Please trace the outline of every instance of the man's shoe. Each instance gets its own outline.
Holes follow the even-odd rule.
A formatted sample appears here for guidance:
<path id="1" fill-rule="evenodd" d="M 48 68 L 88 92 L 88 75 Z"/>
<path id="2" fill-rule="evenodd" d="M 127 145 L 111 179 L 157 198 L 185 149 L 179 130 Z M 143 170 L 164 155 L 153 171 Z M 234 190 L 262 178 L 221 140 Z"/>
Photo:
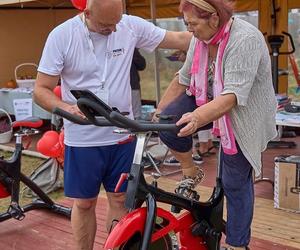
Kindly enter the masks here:
<path id="1" fill-rule="evenodd" d="M 175 190 L 175 193 L 183 196 L 190 199 L 199 200 L 200 197 L 198 193 L 193 189 L 198 185 L 199 185 L 202 180 L 204 176 L 204 173 L 202 169 L 198 169 L 198 172 L 195 177 L 185 176 L 184 175 L 182 179 L 179 183 L 178 181 L 178 185 Z"/>
<path id="2" fill-rule="evenodd" d="M 171 158 L 166 159 L 163 163 L 164 165 L 169 166 L 180 166 L 180 164 L 178 160 L 173 156 L 169 157 Z"/>
<path id="3" fill-rule="evenodd" d="M 173 156 L 171 156 L 171 157 L 165 160 L 163 164 L 167 166 L 180 166 L 180 162 Z M 199 164 L 203 163 L 203 160 L 201 156 L 197 155 L 193 155 L 193 161 L 195 164 Z"/>

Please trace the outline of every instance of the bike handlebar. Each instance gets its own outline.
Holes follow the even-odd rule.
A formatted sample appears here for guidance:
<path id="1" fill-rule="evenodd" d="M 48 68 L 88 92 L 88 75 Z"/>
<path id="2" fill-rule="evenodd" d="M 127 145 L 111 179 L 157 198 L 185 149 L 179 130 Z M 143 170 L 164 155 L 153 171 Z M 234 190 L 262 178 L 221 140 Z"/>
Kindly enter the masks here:
<path id="1" fill-rule="evenodd" d="M 280 54 L 289 55 L 289 54 L 293 54 L 295 51 L 296 50 L 295 47 L 292 35 L 290 33 L 282 31 L 282 35 L 283 34 L 288 37 L 288 38 L 290 42 L 291 47 L 291 51 L 284 52 L 280 52 Z"/>
<path id="2" fill-rule="evenodd" d="M 74 115 L 64 110 L 57 107 L 55 108 L 54 108 L 52 112 L 55 114 L 60 116 L 74 123 L 81 125 L 94 125 L 90 121 L 82 118 L 76 115 Z M 112 126 L 111 123 L 106 120 L 102 118 L 98 118 L 99 127 L 100 126 Z"/>
<path id="3" fill-rule="evenodd" d="M 82 125 L 108 126 L 114 126 L 130 130 L 132 132 L 162 131 L 170 131 L 179 132 L 179 127 L 174 124 L 159 123 L 142 121 L 133 120 L 127 117 L 123 114 L 115 109 L 113 109 L 108 106 L 95 96 L 92 98 L 86 97 L 82 97 L 78 98 L 77 103 L 78 107 L 83 113 L 87 119 L 83 119 L 66 111 L 59 108 L 53 109 L 53 113 L 65 118 L 77 124 Z"/>

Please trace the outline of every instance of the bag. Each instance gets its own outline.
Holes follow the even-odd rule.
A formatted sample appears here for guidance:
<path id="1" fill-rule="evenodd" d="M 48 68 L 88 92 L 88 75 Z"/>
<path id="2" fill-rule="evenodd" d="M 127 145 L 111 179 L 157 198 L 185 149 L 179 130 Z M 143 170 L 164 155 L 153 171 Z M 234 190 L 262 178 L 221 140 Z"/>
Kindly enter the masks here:
<path id="1" fill-rule="evenodd" d="M 33 172 L 29 177 L 33 182 L 43 190 L 43 192 L 47 194 L 57 190 L 63 188 L 63 181 L 59 179 L 60 175 L 60 167 L 58 161 L 54 158 L 49 158 L 47 161 L 42 164 L 36 169 Z M 30 198 L 37 197 L 37 196 L 29 187 L 25 186 L 22 191 L 22 196 L 25 197 Z"/>

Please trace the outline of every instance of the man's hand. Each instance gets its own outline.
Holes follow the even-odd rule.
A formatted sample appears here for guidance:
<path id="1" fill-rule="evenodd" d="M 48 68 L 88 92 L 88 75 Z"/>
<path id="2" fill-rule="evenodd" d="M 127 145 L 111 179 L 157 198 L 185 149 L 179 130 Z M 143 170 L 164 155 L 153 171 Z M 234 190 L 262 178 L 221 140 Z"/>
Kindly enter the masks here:
<path id="1" fill-rule="evenodd" d="M 160 114 L 162 111 L 161 109 L 157 108 L 152 117 L 152 122 L 157 122 L 158 123 L 159 122 L 159 118 Z"/>
<path id="2" fill-rule="evenodd" d="M 69 105 L 63 108 L 65 111 L 71 114 L 78 116 L 83 119 L 86 119 L 86 117 L 80 110 L 76 104 L 74 105 Z"/>

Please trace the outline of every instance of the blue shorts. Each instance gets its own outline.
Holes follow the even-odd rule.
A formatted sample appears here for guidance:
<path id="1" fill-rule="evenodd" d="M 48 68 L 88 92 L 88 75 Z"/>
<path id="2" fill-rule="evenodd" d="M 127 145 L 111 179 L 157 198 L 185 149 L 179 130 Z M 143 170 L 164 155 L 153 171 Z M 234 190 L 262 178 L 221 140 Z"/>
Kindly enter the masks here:
<path id="1" fill-rule="evenodd" d="M 79 147 L 65 146 L 64 180 L 64 184 L 65 196 L 73 198 L 80 198 L 87 199 L 96 197 L 99 193 L 101 185 L 102 184 L 107 192 L 113 192 L 121 174 L 129 172 L 132 164 L 135 150 L 136 140 L 125 144 L 94 147 Z M 125 192 L 127 187 L 127 183 L 124 183 L 119 192 Z"/>

